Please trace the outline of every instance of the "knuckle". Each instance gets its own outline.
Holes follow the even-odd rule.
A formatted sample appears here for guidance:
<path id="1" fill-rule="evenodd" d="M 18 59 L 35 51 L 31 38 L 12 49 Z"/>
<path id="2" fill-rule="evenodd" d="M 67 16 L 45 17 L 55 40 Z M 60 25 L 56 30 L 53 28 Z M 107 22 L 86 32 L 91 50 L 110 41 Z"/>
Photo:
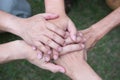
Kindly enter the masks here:
<path id="1" fill-rule="evenodd" d="M 64 42 L 64 39 L 63 39 L 59 36 L 57 34 L 53 33 L 53 35 L 52 35 L 54 40 L 58 43 L 61 44 L 65 43 Z"/>
<path id="2" fill-rule="evenodd" d="M 57 31 L 55 30 L 59 29 L 54 25 L 52 25 L 53 30 Z"/>
<path id="3" fill-rule="evenodd" d="M 47 42 L 46 40 L 47 45 L 51 44 L 52 40 L 51 39 L 47 39 Z"/>
<path id="4" fill-rule="evenodd" d="M 52 35 L 53 40 L 54 38 L 55 40 L 57 36 L 54 32 Z"/>
<path id="5" fill-rule="evenodd" d="M 63 36 L 65 36 L 66 32 L 65 32 L 61 30 L 60 31 L 59 33 Z"/>
<path id="6" fill-rule="evenodd" d="M 43 45 L 41 48 L 40 46 L 40 50 L 45 53 L 49 52 L 48 51 Z"/>

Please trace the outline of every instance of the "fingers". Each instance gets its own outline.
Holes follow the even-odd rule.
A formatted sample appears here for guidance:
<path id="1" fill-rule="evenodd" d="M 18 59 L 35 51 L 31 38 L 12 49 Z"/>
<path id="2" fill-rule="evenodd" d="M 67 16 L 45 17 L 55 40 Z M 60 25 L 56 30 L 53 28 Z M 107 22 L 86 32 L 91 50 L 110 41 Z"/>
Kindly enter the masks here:
<path id="1" fill-rule="evenodd" d="M 61 46 L 60 46 L 49 38 L 45 36 L 42 36 L 41 40 L 40 41 L 44 43 L 46 45 L 58 51 L 61 51 L 62 50 Z"/>
<path id="2" fill-rule="evenodd" d="M 52 24 L 50 24 L 48 23 L 46 27 L 50 30 L 54 32 L 63 37 L 65 36 L 65 31 L 58 27 Z"/>
<path id="3" fill-rule="evenodd" d="M 43 56 L 46 62 L 50 61 L 50 55 L 48 54 L 44 54 L 44 56 Z"/>
<path id="4" fill-rule="evenodd" d="M 35 42 L 35 45 L 37 48 L 38 49 L 44 53 L 48 54 L 47 53 L 50 51 L 49 49 L 44 46 L 46 45 L 44 45 L 40 42 Z"/>
<path id="5" fill-rule="evenodd" d="M 40 59 L 42 58 L 42 52 L 40 50 L 37 54 L 37 58 Z"/>
<path id="6" fill-rule="evenodd" d="M 57 43 L 61 45 L 65 44 L 64 43 L 64 39 L 55 33 L 50 31 L 47 31 L 47 33 L 45 33 L 46 35 L 47 36 L 51 39 L 55 41 Z"/>
<path id="7" fill-rule="evenodd" d="M 68 25 L 68 30 L 70 33 L 70 35 L 73 41 L 76 41 L 77 31 L 77 30 L 74 24 L 71 20 L 69 20 Z"/>
<path id="8" fill-rule="evenodd" d="M 85 36 L 82 35 L 84 34 L 80 31 L 78 31 L 77 36 L 78 36 L 82 37 L 82 42 L 86 42 L 86 40 Z"/>
<path id="9" fill-rule="evenodd" d="M 47 63 L 43 65 L 43 68 L 49 70 L 53 72 L 53 73 L 60 72 L 64 73 L 65 71 L 66 70 L 62 67 L 58 65 L 56 65 L 52 63 Z"/>
<path id="10" fill-rule="evenodd" d="M 39 15 L 41 15 L 41 16 L 47 20 L 54 19 L 60 17 L 56 14 L 52 13 L 44 13 Z"/>
<path id="11" fill-rule="evenodd" d="M 44 69 L 49 70 L 55 73 L 55 72 L 61 72 L 64 73 L 65 71 L 64 68 L 62 66 L 56 65 L 55 64 L 48 62 L 50 60 L 50 56 L 48 57 L 46 54 L 43 57 L 41 57 L 41 52 L 39 52 L 37 50 L 38 54 L 37 54 L 37 57 L 38 59 L 35 60 L 34 59 L 32 63 L 38 66 L 39 67 Z M 39 63 L 38 63 L 39 60 Z M 47 62 L 46 62 L 47 61 Z"/>
<path id="12" fill-rule="evenodd" d="M 56 65 L 52 63 L 46 62 L 44 58 L 42 56 L 42 58 L 38 56 L 40 56 L 39 52 L 38 54 L 34 54 L 31 56 L 32 57 L 28 59 L 29 62 L 39 67 L 44 69 L 49 70 L 55 73 L 56 72 L 60 72 L 64 73 L 65 71 L 66 70 L 62 67 L 58 65 Z M 36 52 L 37 52 L 37 51 L 36 50 Z"/>
<path id="13" fill-rule="evenodd" d="M 70 45 L 64 46 L 60 54 L 60 55 L 64 55 L 64 54 L 76 51 L 78 51 L 84 48 L 85 46 L 82 44 L 72 44 Z"/>
<path id="14" fill-rule="evenodd" d="M 53 59 L 56 60 L 58 59 L 59 55 L 59 53 L 55 50 L 53 50 Z"/>
<path id="15" fill-rule="evenodd" d="M 66 45 L 74 43 L 84 43 L 86 41 L 82 34 L 81 33 L 77 35 L 77 39 L 76 42 L 72 42 L 74 41 L 69 37 L 66 38 L 64 44 L 65 45 Z"/>
<path id="16" fill-rule="evenodd" d="M 65 43 L 63 44 L 67 45 L 70 44 L 75 43 L 75 41 L 74 43 L 70 37 L 69 36 L 66 40 L 65 38 Z M 81 37 L 77 37 L 77 39 L 76 43 L 82 42 L 82 38 Z"/>

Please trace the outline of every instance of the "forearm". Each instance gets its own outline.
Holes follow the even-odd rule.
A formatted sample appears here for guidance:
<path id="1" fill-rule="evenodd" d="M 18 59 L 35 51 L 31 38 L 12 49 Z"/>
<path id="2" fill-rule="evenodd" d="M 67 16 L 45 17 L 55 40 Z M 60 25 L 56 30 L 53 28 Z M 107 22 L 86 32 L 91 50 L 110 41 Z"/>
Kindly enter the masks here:
<path id="1" fill-rule="evenodd" d="M 76 80 L 101 80 L 101 79 L 94 71 L 87 63 L 84 59 L 84 51 L 77 51 L 79 52 L 75 52 L 68 54 L 67 54 L 61 57 L 60 58 L 57 62 L 58 64 L 63 66 L 66 70 L 66 73 L 64 74 L 68 75 L 71 79 Z"/>
<path id="2" fill-rule="evenodd" d="M 99 40 L 100 39 L 111 30 L 120 24 L 120 7 L 114 11 L 104 18 L 92 26 L 91 28 L 93 28 L 94 34 L 95 32 L 98 39 Z M 99 37 L 100 38 L 98 38 L 98 37 Z"/>
<path id="3" fill-rule="evenodd" d="M 45 10 L 46 12 L 55 13 L 59 15 L 59 16 L 63 16 L 66 15 L 65 11 L 64 0 L 45 0 Z"/>
<path id="4" fill-rule="evenodd" d="M 18 41 L 14 41 L 12 42 L 7 43 L 3 44 L 0 44 L 0 64 L 6 62 L 18 59 L 23 59 L 25 56 L 22 55 L 22 51 L 20 55 L 20 53 L 18 49 L 19 49 L 17 46 Z M 18 46 L 20 46 L 19 44 Z"/>
<path id="5" fill-rule="evenodd" d="M 19 19 L 15 16 L 14 16 L 2 11 L 0 11 L 0 31 L 9 32 L 14 33 L 18 32 L 16 31 L 16 27 L 15 27 L 19 21 L 16 21 Z"/>

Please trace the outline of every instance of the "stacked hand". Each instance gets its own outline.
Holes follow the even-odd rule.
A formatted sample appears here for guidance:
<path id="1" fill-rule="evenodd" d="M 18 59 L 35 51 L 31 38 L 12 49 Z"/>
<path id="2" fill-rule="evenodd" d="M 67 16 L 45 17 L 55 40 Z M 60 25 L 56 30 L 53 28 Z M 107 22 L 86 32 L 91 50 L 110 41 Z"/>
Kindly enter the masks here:
<path id="1" fill-rule="evenodd" d="M 58 34 L 61 38 L 62 37 L 63 38 L 59 41 L 64 40 L 62 41 L 63 43 L 59 45 L 61 47 L 61 51 L 60 51 L 57 49 L 50 47 L 48 48 L 48 46 L 46 47 L 50 50 L 51 50 L 51 54 L 47 54 L 43 53 L 45 54 L 41 57 L 41 55 L 42 54 L 37 55 L 39 56 L 44 59 L 45 62 L 47 63 L 51 61 L 51 59 L 54 60 L 52 59 L 56 60 L 62 55 L 64 55 L 71 52 L 78 51 L 79 51 L 85 48 L 85 45 L 84 44 L 86 40 L 85 39 L 83 36 L 84 35 L 80 32 L 81 31 L 77 32 L 75 26 L 71 20 L 66 16 L 64 17 L 59 17 L 55 19 L 51 20 L 49 20 L 49 22 L 57 27 L 56 29 L 55 27 L 56 32 L 59 32 L 58 28 L 59 30 L 60 28 L 62 32 L 63 30 L 64 36 L 62 36 Z M 54 38 L 59 39 L 55 36 L 53 36 L 53 39 L 56 39 Z M 52 66 L 55 68 L 53 65 Z M 64 71 L 64 68 L 63 69 Z"/>
<path id="2" fill-rule="evenodd" d="M 17 35 L 22 38 L 25 42 L 22 41 L 14 42 L 15 43 L 19 50 L 14 50 L 10 53 L 14 52 L 18 55 L 21 55 L 16 53 L 24 53 L 24 55 L 22 55 L 24 58 L 25 59 L 29 60 L 30 62 L 42 68 L 47 69 L 48 69 L 55 72 L 61 70 L 59 71 L 64 72 L 64 69 L 61 66 L 55 65 L 52 63 L 49 62 L 52 60 L 56 60 L 60 57 L 59 56 L 75 51 L 78 51 L 84 48 L 85 47 L 84 44 L 85 41 L 83 37 L 82 33 L 78 33 L 75 27 L 75 26 L 71 20 L 66 16 L 62 16 L 62 17 L 58 15 L 49 13 L 39 14 L 36 15 L 29 18 L 19 18 L 8 14 L 3 12 L 0 12 L 3 14 L 7 16 L 8 16 L 7 23 L 1 29 L 12 33 Z M 30 47 L 29 48 L 25 48 L 29 46 L 27 45 L 31 46 L 34 50 L 30 52 Z M 12 60 L 11 56 L 12 57 L 15 58 L 11 55 L 8 56 L 10 56 L 10 60 L 9 58 L 7 59 L 6 57 L 6 61 Z M 22 47 L 17 45 L 20 45 L 21 42 Z M 5 61 L 5 59 L 1 59 L 4 61 Z M 24 56 L 28 55 L 25 58 Z M 33 54 L 29 54 L 29 53 L 33 53 Z M 9 51 L 9 47 L 8 50 L 6 51 Z M 19 60 L 19 57 L 15 57 L 18 58 Z M 16 52 L 18 51 L 20 51 L 20 52 Z M 34 54 L 35 52 L 37 54 Z M 40 62 L 40 63 L 37 62 L 41 61 Z M 12 18 L 12 22 L 11 20 Z M 23 46 L 23 50 L 22 48 Z M 27 51 L 28 49 L 28 53 Z M 62 68 L 62 70 L 60 69 Z M 12 46 L 12 43 L 11 44 Z M 8 53 L 9 55 L 9 52 Z"/>

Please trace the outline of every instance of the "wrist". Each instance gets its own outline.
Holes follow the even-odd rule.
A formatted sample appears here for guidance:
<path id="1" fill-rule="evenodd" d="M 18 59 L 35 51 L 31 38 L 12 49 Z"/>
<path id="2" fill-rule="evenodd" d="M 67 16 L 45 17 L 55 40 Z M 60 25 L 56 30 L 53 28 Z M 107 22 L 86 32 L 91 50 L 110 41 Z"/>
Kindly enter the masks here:
<path id="1" fill-rule="evenodd" d="M 59 15 L 60 16 L 66 15 L 65 11 L 64 0 L 49 0 L 51 1 L 45 0 L 45 12 L 51 13 L 55 13 Z"/>
<path id="2" fill-rule="evenodd" d="M 13 52 L 11 56 L 13 59 L 14 60 L 21 59 L 25 59 L 26 57 L 25 52 L 27 52 L 23 49 L 24 47 L 22 43 L 25 41 L 17 40 L 16 41 L 10 42 L 10 44 L 11 42 L 10 47 L 12 51 Z"/>
<path id="3" fill-rule="evenodd" d="M 79 66 L 80 67 L 78 68 L 77 69 L 73 71 L 71 76 L 73 77 L 70 77 L 74 80 L 102 80 L 93 70 L 87 63 L 85 60 L 81 62 L 83 63 L 81 64 L 83 65 Z M 79 68 L 80 68 L 81 68 L 80 70 Z"/>
<path id="4" fill-rule="evenodd" d="M 5 24 L 9 25 L 8 26 L 6 30 L 8 30 L 6 31 L 11 33 L 19 36 L 20 32 L 22 26 L 21 25 L 22 18 L 16 17 L 17 16 L 13 17 L 11 21 Z"/>
<path id="5" fill-rule="evenodd" d="M 19 24 L 16 24 L 20 21 L 17 21 L 19 18 L 15 16 L 9 14 L 2 11 L 0 11 L 0 19 L 1 17 L 0 26 L 0 30 L 7 32 L 9 32 L 13 33 L 17 32 L 16 29 L 15 25 L 16 26 Z"/>
<path id="6" fill-rule="evenodd" d="M 3 44 L 0 45 L 0 54 L 1 52 L 0 59 L 0 63 L 2 63 L 14 60 L 22 59 L 26 58 L 25 57 L 22 52 L 21 53 L 22 47 L 20 50 L 20 46 L 19 43 L 18 45 L 19 41 L 14 41 L 12 42 L 11 42 Z"/>

